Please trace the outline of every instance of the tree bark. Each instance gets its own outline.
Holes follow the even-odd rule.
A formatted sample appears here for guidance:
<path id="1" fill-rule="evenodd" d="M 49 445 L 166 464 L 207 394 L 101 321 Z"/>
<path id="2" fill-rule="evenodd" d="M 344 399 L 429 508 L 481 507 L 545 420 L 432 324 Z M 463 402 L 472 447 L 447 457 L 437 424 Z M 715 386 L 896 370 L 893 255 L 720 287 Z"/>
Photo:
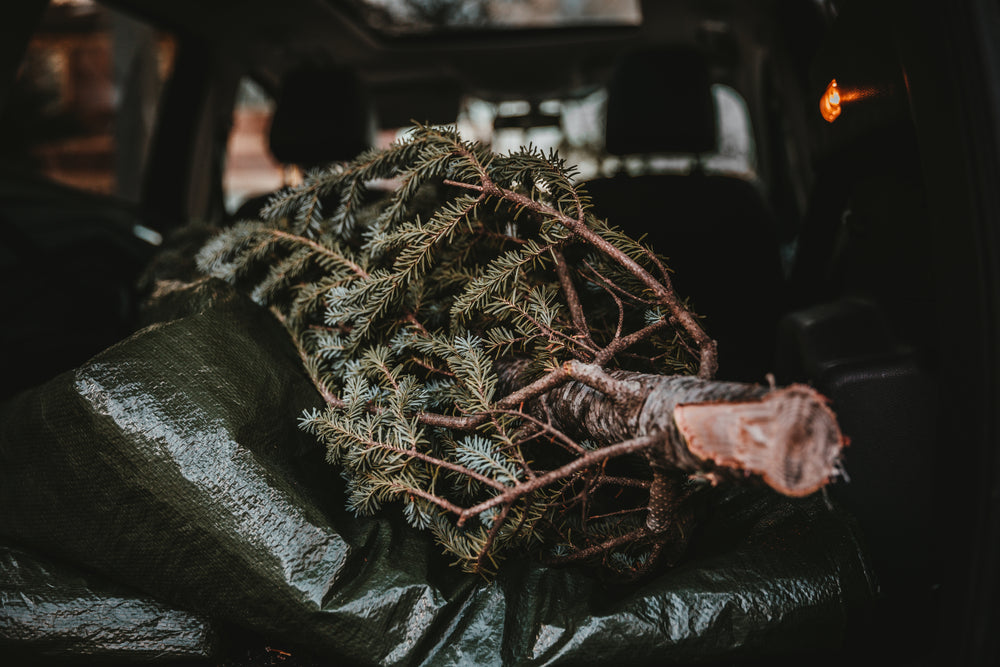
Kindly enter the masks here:
<path id="1" fill-rule="evenodd" d="M 649 375 L 625 371 L 604 371 L 594 366 L 571 361 L 566 367 L 574 379 L 551 390 L 526 406 L 535 416 L 549 420 L 552 426 L 576 439 L 589 439 L 603 446 L 655 434 L 663 434 L 662 444 L 648 451 L 653 468 L 675 469 L 689 474 L 703 473 L 716 478 L 739 479 L 756 475 L 777 492 L 799 498 L 820 489 L 838 474 L 840 456 L 847 443 L 826 398 L 808 386 L 796 385 L 778 389 L 754 384 L 715 381 L 688 376 Z M 519 364 L 503 371 L 507 378 L 518 376 Z"/>

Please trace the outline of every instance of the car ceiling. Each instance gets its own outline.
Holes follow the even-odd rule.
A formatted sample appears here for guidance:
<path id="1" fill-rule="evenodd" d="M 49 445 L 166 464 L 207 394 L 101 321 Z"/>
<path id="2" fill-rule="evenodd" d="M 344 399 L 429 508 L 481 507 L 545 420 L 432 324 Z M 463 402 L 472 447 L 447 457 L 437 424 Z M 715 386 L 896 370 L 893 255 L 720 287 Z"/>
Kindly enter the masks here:
<path id="1" fill-rule="evenodd" d="M 485 31 L 386 38 L 363 24 L 347 2 L 331 0 L 102 0 L 105 4 L 130 13 L 183 36 L 207 43 L 236 59 L 267 84 L 277 83 L 284 69 L 297 64 L 332 64 L 355 68 L 365 80 L 379 86 L 425 79 L 454 80 L 465 90 L 487 89 L 497 97 L 536 89 L 539 95 L 582 87 L 604 77 L 618 54 L 627 48 L 648 44 L 692 44 L 717 52 L 722 58 L 745 61 L 757 42 L 769 34 L 768 21 L 780 0 L 656 0 L 643 2 L 643 26 L 631 27 Z"/>

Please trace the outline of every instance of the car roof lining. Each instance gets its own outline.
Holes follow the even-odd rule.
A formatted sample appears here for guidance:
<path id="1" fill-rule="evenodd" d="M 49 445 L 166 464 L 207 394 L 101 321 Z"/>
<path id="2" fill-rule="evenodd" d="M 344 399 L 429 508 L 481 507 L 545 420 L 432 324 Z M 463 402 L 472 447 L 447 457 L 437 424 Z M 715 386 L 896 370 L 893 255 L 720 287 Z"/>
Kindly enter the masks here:
<path id="1" fill-rule="evenodd" d="M 355 68 L 364 80 L 384 85 L 430 77 L 457 80 L 466 90 L 487 89 L 502 97 L 506 91 L 536 90 L 539 97 L 608 76 L 610 63 L 628 49 L 650 43 L 696 46 L 706 39 L 705 32 L 722 28 L 737 36 L 738 48 L 747 54 L 753 47 L 753 42 L 769 32 L 760 25 L 770 21 L 778 0 L 688 0 L 643 2 L 643 25 L 635 26 L 493 30 L 464 30 L 442 33 L 388 37 L 361 23 L 349 5 L 328 0 L 216 0 L 210 4 L 199 0 L 99 0 L 106 5 L 150 21 L 180 35 L 206 43 L 240 61 L 268 87 L 275 87 L 286 69 L 304 64 Z"/>

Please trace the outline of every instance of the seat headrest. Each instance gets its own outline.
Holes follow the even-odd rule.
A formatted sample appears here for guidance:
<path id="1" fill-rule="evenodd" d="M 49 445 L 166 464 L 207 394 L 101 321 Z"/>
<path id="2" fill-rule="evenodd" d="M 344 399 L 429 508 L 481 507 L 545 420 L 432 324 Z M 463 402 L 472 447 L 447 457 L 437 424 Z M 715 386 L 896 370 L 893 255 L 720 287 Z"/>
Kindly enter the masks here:
<path id="1" fill-rule="evenodd" d="M 410 126 L 413 121 L 427 124 L 442 125 L 455 123 L 461 106 L 461 89 L 458 83 L 447 79 L 429 79 L 424 78 L 382 85 L 371 92 L 380 129 L 392 129 Z"/>
<path id="2" fill-rule="evenodd" d="M 373 130 L 367 94 L 356 74 L 347 70 L 309 67 L 290 72 L 284 78 L 272 122 L 269 139 L 271 152 L 279 161 L 309 167 L 352 159 L 371 146 Z"/>
<path id="3" fill-rule="evenodd" d="M 658 153 L 698 153 L 711 152 L 717 149 L 716 113 L 708 67 L 703 56 L 694 50 L 670 49 L 632 51 L 620 61 L 608 87 L 606 131 L 606 149 L 616 155 Z"/>

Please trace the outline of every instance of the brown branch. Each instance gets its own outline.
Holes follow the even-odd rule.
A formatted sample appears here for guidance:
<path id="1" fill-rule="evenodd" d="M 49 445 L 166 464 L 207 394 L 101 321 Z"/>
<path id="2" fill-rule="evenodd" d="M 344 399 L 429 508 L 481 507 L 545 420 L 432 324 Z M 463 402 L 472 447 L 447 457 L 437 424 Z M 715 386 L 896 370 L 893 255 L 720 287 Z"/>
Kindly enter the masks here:
<path id="1" fill-rule="evenodd" d="M 426 335 L 430 335 L 428 331 L 423 324 L 419 320 L 413 312 L 407 312 L 402 319 L 402 321 L 408 322 L 417 328 L 421 333 Z"/>
<path id="2" fill-rule="evenodd" d="M 651 482 L 646 480 L 641 480 L 627 477 L 623 477 L 603 475 L 596 480 L 596 486 L 611 485 L 649 489 Z"/>
<path id="3" fill-rule="evenodd" d="M 497 408 L 509 409 L 531 400 L 566 382 L 570 378 L 564 368 L 560 367 L 548 373 L 541 378 L 513 392 L 496 403 Z M 426 425 L 444 427 L 459 430 L 471 430 L 483 424 L 489 417 L 489 411 L 465 416 L 454 416 L 423 412 L 417 415 L 418 422 Z"/>
<path id="4" fill-rule="evenodd" d="M 626 336 L 615 339 L 599 352 L 595 358 L 593 364 L 602 366 L 615 356 L 635 344 L 651 336 L 655 333 L 670 326 L 666 319 L 661 319 L 656 322 Z"/>
<path id="5" fill-rule="evenodd" d="M 641 527 L 619 536 L 609 539 L 604 542 L 581 549 L 567 555 L 550 557 L 546 559 L 550 564 L 561 564 L 586 559 L 609 551 L 619 546 L 635 542 L 648 537 L 651 535 L 645 527 Z"/>
<path id="6" fill-rule="evenodd" d="M 465 475 L 499 491 L 505 491 L 512 488 L 459 464 L 454 463 L 437 458 L 411 448 L 403 448 L 372 440 L 366 440 L 365 444 L 372 447 L 405 455 L 425 462 L 441 468 Z"/>
<path id="7" fill-rule="evenodd" d="M 343 400 L 333 394 L 319 378 L 311 372 L 312 364 L 309 363 L 309 356 L 295 332 L 288 326 L 287 319 L 276 307 L 272 306 L 269 309 L 272 314 L 282 325 L 284 329 L 288 332 L 291 339 L 301 360 L 306 373 L 313 385 L 329 407 L 343 408 L 347 405 Z"/>
<path id="8" fill-rule="evenodd" d="M 670 276 L 669 271 L 656 254 L 644 245 L 642 246 L 645 256 L 652 261 L 659 271 L 663 279 L 664 284 L 668 285 L 672 290 L 672 280 Z"/>
<path id="9" fill-rule="evenodd" d="M 632 293 L 617 285 L 612 281 L 603 275 L 594 267 L 589 262 L 585 261 L 583 263 L 586 268 L 590 270 L 598 281 L 599 285 L 609 293 L 616 292 L 625 298 L 635 302 L 650 306 L 654 306 L 659 305 L 656 301 L 642 298 Z"/>
<path id="10" fill-rule="evenodd" d="M 650 570 L 658 562 L 666 543 L 667 539 L 667 535 L 663 535 L 654 541 L 649 554 L 645 560 L 632 570 L 632 578 L 638 578 Z"/>
<path id="11" fill-rule="evenodd" d="M 550 206 L 515 191 L 496 185 L 473 154 L 459 144 L 456 148 L 456 153 L 468 159 L 476 170 L 480 180 L 480 186 L 447 179 L 447 184 L 477 191 L 486 196 L 492 196 L 510 201 L 524 209 L 530 210 L 557 221 L 576 235 L 609 257 L 641 281 L 667 308 L 698 347 L 700 354 L 699 378 L 712 378 L 717 370 L 717 345 L 707 334 L 693 315 L 687 310 L 675 291 L 668 277 L 661 283 L 633 259 L 588 227 L 583 216 L 573 218 Z"/>
<path id="12" fill-rule="evenodd" d="M 424 499 L 434 504 L 451 513 L 460 515 L 463 509 L 447 500 L 418 488 L 413 488 L 398 484 L 395 486 L 401 491 Z"/>
<path id="13" fill-rule="evenodd" d="M 515 528 L 512 535 L 512 539 L 518 536 L 527 521 L 530 512 L 533 508 L 534 502 L 534 497 L 529 496 L 522 510 L 521 515 Z"/>
<path id="14" fill-rule="evenodd" d="M 474 229 L 474 233 L 478 235 L 499 240 L 499 241 L 513 243 L 519 245 L 524 245 L 528 243 L 528 240 L 504 234 L 488 229 L 480 222 Z"/>
<path id="15" fill-rule="evenodd" d="M 592 520 L 596 520 L 608 518 L 616 516 L 622 516 L 649 510 L 646 506 L 641 506 L 639 507 L 634 507 L 615 511 L 589 517 Z"/>
<path id="16" fill-rule="evenodd" d="M 558 468 L 527 482 L 522 482 L 512 487 L 507 487 L 504 492 L 463 511 L 457 524 L 461 527 L 467 519 L 500 504 L 510 503 L 527 494 L 538 490 L 554 482 L 568 477 L 590 466 L 615 457 L 646 450 L 662 440 L 662 436 L 658 434 L 629 440 L 596 450 L 590 451 L 576 459 Z"/>
<path id="17" fill-rule="evenodd" d="M 479 413 L 474 415 L 464 416 L 459 416 L 445 415 L 437 413 L 422 412 L 417 415 L 419 423 L 429 426 L 448 428 L 466 431 L 474 429 L 486 421 L 487 417 L 487 413 Z"/>
<path id="18" fill-rule="evenodd" d="M 378 370 L 382 373 L 391 385 L 394 390 L 398 391 L 399 387 L 398 382 L 394 379 L 390 370 L 387 365 L 378 362 L 377 366 Z"/>
<path id="19" fill-rule="evenodd" d="M 509 409 L 540 396 L 568 381 L 570 377 L 565 366 L 561 366 L 551 371 L 537 380 L 513 392 L 496 403 L 499 409 Z"/>
<path id="20" fill-rule="evenodd" d="M 577 213 L 577 220 L 582 224 L 585 219 L 585 215 L 582 202 L 576 188 L 574 188 L 570 185 L 569 189 L 572 195 Z"/>
<path id="21" fill-rule="evenodd" d="M 540 428 L 540 433 L 547 433 L 564 444 L 565 444 L 568 450 L 574 453 L 583 453 L 588 451 L 561 431 L 525 412 L 521 410 L 509 410 L 501 409 L 494 411 L 501 413 L 516 416 L 531 422 Z M 537 433 L 530 438 L 537 437 Z"/>
<path id="22" fill-rule="evenodd" d="M 450 371 L 436 367 L 432 364 L 427 363 L 415 357 L 410 357 L 406 360 L 430 372 L 440 374 L 452 378 L 456 378 L 455 374 Z"/>
<path id="23" fill-rule="evenodd" d="M 636 387 L 632 386 L 627 382 L 616 379 L 607 373 L 597 365 L 583 363 L 573 360 L 564 363 L 564 367 L 568 375 L 574 379 L 590 387 L 599 391 L 616 403 L 628 402 L 636 397 Z"/>
<path id="24" fill-rule="evenodd" d="M 478 573 L 482 571 L 482 564 L 483 560 L 487 555 L 495 540 L 501 526 L 503 522 L 506 518 L 511 508 L 510 503 L 503 506 L 499 514 L 494 520 L 483 547 L 476 561 L 475 572 Z"/>
<path id="25" fill-rule="evenodd" d="M 568 265 L 562 252 L 557 248 L 552 248 L 552 253 L 559 282 L 568 306 L 573 323 L 578 335 L 594 346 L 578 292 L 573 284 Z"/>
<path id="26" fill-rule="evenodd" d="M 661 468 L 653 467 L 653 480 L 649 491 L 648 512 L 646 520 L 646 527 L 652 532 L 659 532 L 665 530 L 672 517 L 676 507 L 677 497 L 676 480 L 667 475 Z"/>
<path id="27" fill-rule="evenodd" d="M 480 185 L 470 184 L 449 179 L 445 180 L 446 184 L 477 191 L 484 195 L 508 200 L 521 207 L 557 221 L 576 235 L 602 252 L 631 273 L 652 291 L 698 347 L 700 363 L 698 376 L 707 379 L 713 377 L 717 369 L 717 343 L 709 337 L 695 317 L 688 311 L 676 293 L 668 276 L 664 273 L 664 280 L 660 282 L 633 259 L 588 227 L 583 216 L 573 218 L 552 207 L 509 189 L 500 187 L 494 183 L 476 157 L 462 145 L 449 139 L 455 147 L 455 153 L 469 160 L 479 177 Z"/>
<path id="28" fill-rule="evenodd" d="M 717 368 L 716 343 L 707 334 L 695 318 L 686 308 L 672 287 L 664 284 L 650 274 L 632 258 L 585 225 L 583 221 L 572 218 L 551 207 L 514 191 L 497 186 L 487 179 L 483 182 L 482 192 L 490 195 L 504 198 L 528 209 L 555 220 L 612 259 L 642 282 L 667 308 L 698 347 L 700 352 L 700 362 L 699 377 L 706 378 L 713 377 Z"/>
<path id="29" fill-rule="evenodd" d="M 610 344 L 613 344 L 620 339 L 624 324 L 625 311 L 623 302 L 617 296 L 612 293 L 610 295 L 616 304 L 618 312 L 618 318 L 612 340 Z"/>

